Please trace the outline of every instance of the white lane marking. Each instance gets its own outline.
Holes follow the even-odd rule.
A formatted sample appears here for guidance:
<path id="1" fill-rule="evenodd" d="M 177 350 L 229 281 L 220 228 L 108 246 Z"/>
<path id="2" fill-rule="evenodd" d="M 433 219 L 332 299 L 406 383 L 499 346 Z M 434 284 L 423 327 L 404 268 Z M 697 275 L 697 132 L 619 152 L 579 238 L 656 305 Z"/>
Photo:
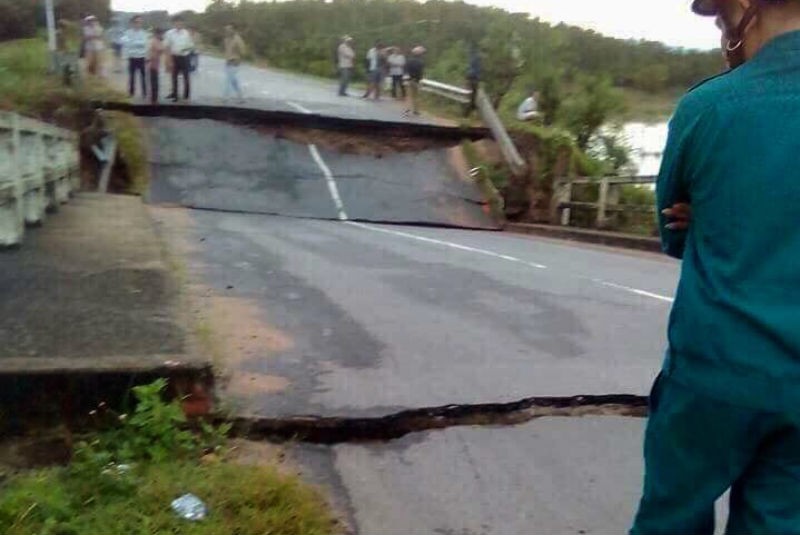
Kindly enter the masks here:
<path id="1" fill-rule="evenodd" d="M 422 236 L 415 234 L 373 226 L 361 223 L 350 221 L 341 198 L 335 178 L 314 144 L 309 144 L 308 148 L 313 158 L 325 177 L 329 191 L 337 211 L 338 219 L 356 227 L 368 230 L 406 238 L 426 243 L 443 246 L 454 249 L 483 255 L 523 265 L 537 269 L 548 269 L 545 265 L 533 262 L 529 262 L 513 256 L 502 254 L 487 250 Z M 643 290 L 596 279 L 591 279 L 593 283 L 665 302 L 672 303 L 675 299 Z M 309 114 L 313 112 L 294 102 L 287 100 L 288 104 L 303 113 Z"/>
<path id="2" fill-rule="evenodd" d="M 450 242 L 426 237 L 411 233 L 388 229 L 351 221 L 347 224 L 371 231 L 383 233 L 431 244 L 443 246 L 458 250 L 475 253 L 516 263 L 538 269 L 547 269 L 547 266 L 540 264 L 526 261 L 516 257 L 501 254 L 491 251 Z"/>
<path id="3" fill-rule="evenodd" d="M 310 114 L 314 113 L 312 111 L 297 103 L 291 101 L 287 101 L 287 104 L 291 106 L 302 113 L 306 114 Z"/>
<path id="4" fill-rule="evenodd" d="M 331 171 L 320 155 L 316 145 L 310 143 L 308 147 L 312 157 L 315 161 L 325 177 L 329 191 L 335 205 L 337 211 L 338 219 L 342 221 L 347 221 L 348 217 L 346 212 L 334 177 Z"/>
<path id="5" fill-rule="evenodd" d="M 336 208 L 338 220 L 347 221 L 348 217 L 338 189 L 338 186 L 330 169 L 321 156 L 315 144 L 309 144 L 308 147 L 310 154 L 324 175 L 330 194 Z M 307 114 L 314 113 L 306 108 L 301 105 L 291 101 L 287 101 L 288 105 L 293 107 L 302 113 Z"/>
<path id="6" fill-rule="evenodd" d="M 626 286 L 597 279 L 592 279 L 592 281 L 606 287 L 622 290 L 634 294 L 670 303 L 674 303 L 674 298 L 654 293 L 639 289 Z"/>

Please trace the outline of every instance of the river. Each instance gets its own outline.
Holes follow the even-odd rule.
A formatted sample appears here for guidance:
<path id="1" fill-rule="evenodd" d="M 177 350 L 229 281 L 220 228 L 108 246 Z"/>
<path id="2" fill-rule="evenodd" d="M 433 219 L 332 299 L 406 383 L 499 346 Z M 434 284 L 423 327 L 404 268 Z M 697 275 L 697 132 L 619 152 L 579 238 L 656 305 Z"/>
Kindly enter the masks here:
<path id="1" fill-rule="evenodd" d="M 652 175 L 657 175 L 660 167 L 663 151 L 667 138 L 668 122 L 654 123 L 630 122 L 623 125 L 622 134 L 631 150 L 631 157 L 636 169 L 636 174 L 645 176 Z"/>

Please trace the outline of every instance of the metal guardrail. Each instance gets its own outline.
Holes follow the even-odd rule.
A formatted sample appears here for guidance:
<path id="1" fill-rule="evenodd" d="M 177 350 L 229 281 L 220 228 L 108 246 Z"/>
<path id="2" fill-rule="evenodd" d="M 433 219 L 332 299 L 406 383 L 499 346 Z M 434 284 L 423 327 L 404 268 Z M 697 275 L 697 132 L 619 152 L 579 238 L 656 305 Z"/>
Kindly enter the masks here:
<path id="1" fill-rule="evenodd" d="M 80 187 L 78 136 L 73 132 L 9 112 L 0 112 L 0 247 L 16 246 L 22 242 L 26 225 L 38 225 L 43 223 L 47 212 L 57 210 L 60 205 L 67 202 L 71 193 Z"/>
<path id="2" fill-rule="evenodd" d="M 483 89 L 479 89 L 476 100 L 476 104 L 484 122 L 490 129 L 494 138 L 498 144 L 504 157 L 512 172 L 519 177 L 527 172 L 527 164 L 520 154 Z M 427 79 L 423 79 L 420 84 L 422 90 L 464 104 L 470 103 L 472 94 L 470 90 Z"/>
<path id="3" fill-rule="evenodd" d="M 629 177 L 573 178 L 564 178 L 558 179 L 554 182 L 551 206 L 551 223 L 569 227 L 571 218 L 571 209 L 576 208 L 591 209 L 596 210 L 595 227 L 600 228 L 608 227 L 609 220 L 608 213 L 617 212 L 655 212 L 655 206 L 631 205 L 619 205 L 619 186 L 628 185 L 651 185 L 656 182 L 657 176 L 627 176 Z M 572 200 L 573 186 L 599 184 L 597 202 L 576 202 Z"/>

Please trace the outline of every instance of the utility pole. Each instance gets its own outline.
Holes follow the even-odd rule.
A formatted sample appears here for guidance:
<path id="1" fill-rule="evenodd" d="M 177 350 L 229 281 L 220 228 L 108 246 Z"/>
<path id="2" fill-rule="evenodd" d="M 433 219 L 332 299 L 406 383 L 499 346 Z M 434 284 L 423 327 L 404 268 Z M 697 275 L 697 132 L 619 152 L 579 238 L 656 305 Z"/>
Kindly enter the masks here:
<path id="1" fill-rule="evenodd" d="M 46 18 L 48 33 L 48 47 L 50 55 L 50 67 L 53 73 L 57 70 L 56 61 L 56 31 L 54 7 L 53 0 L 46 0 L 45 4 L 46 14 Z"/>

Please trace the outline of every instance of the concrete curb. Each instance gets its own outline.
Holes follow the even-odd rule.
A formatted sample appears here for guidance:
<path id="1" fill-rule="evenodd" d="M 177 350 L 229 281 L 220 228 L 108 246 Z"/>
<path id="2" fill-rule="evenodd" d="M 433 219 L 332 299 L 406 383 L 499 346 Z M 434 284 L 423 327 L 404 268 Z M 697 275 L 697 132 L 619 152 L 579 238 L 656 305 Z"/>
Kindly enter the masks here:
<path id="1" fill-rule="evenodd" d="M 662 253 L 660 240 L 656 238 L 619 233 L 567 227 L 563 227 L 540 224 L 514 223 L 507 223 L 504 227 L 505 231 L 565 240 L 604 245 L 657 253 Z"/>

